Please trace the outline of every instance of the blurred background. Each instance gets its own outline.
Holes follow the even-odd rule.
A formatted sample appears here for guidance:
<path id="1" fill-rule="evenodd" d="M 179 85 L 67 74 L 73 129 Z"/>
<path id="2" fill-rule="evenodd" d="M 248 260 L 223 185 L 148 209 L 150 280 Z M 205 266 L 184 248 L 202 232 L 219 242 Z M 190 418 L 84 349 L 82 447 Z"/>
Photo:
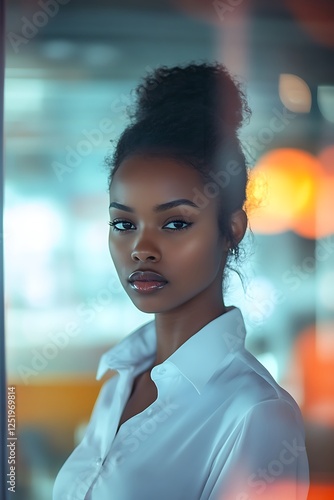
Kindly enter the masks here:
<path id="1" fill-rule="evenodd" d="M 5 128 L 5 216 L 4 220 L 7 371 L 8 383 L 16 386 L 18 442 L 17 500 L 45 500 L 50 498 L 55 475 L 82 435 L 100 387 L 94 377 L 101 354 L 140 325 L 153 318 L 136 310 L 121 288 L 108 253 L 107 171 L 103 160 L 127 122 L 126 108 L 134 101 L 131 91 L 141 77 L 159 65 L 218 60 L 245 84 L 253 117 L 240 133 L 251 167 L 248 208 L 252 231 L 245 240 L 246 258 L 242 267 L 243 283 L 231 272 L 226 303 L 241 307 L 248 329 L 247 346 L 299 403 L 305 420 L 311 475 L 310 499 L 334 499 L 334 71 L 334 5 L 331 0 L 305 3 L 301 0 L 227 0 L 223 1 L 185 0 L 104 0 L 11 0 L 7 2 L 6 37 Z"/>

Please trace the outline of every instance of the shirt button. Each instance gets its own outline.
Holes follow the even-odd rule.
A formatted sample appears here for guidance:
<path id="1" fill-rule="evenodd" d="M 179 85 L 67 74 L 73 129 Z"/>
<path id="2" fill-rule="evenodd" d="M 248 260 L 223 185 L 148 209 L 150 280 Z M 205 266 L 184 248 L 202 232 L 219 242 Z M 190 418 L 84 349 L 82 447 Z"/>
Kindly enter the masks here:
<path id="1" fill-rule="evenodd" d="M 165 373 L 166 372 L 166 368 L 163 366 L 161 366 L 157 368 L 157 373 L 161 375 Z"/>
<path id="2" fill-rule="evenodd" d="M 95 462 L 96 466 L 101 466 L 102 464 L 102 458 L 100 457 L 98 458 L 97 458 Z"/>
<path id="3" fill-rule="evenodd" d="M 148 416 L 152 415 L 153 411 L 153 408 L 149 407 L 151 408 L 148 408 L 147 413 Z"/>

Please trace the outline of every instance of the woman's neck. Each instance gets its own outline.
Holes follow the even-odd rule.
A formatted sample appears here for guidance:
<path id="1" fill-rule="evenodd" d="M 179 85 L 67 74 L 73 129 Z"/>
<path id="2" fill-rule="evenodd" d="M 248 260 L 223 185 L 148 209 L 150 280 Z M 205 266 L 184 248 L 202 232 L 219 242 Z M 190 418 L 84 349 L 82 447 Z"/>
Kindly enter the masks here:
<path id="1" fill-rule="evenodd" d="M 189 304 L 188 308 L 184 305 L 179 309 L 171 312 L 155 314 L 155 325 L 157 340 L 157 351 L 155 365 L 163 362 L 170 356 L 185 342 L 207 324 L 227 311 L 223 301 L 215 303 L 202 303 L 200 308 L 197 304 Z"/>

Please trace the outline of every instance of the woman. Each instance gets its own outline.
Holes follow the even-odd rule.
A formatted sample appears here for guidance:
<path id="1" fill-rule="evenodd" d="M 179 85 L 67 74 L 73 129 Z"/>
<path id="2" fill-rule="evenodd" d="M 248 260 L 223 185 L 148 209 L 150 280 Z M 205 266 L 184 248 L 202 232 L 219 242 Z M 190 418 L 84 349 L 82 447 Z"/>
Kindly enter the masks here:
<path id="1" fill-rule="evenodd" d="M 139 328 L 101 358 L 98 377 L 113 369 L 116 373 L 103 386 L 83 441 L 74 451 L 59 473 L 54 490 L 54 499 L 88 500 L 170 500 L 306 499 L 308 486 L 308 468 L 302 419 L 297 404 L 273 379 L 267 371 L 244 347 L 245 327 L 240 310 L 224 303 L 222 282 L 229 260 L 238 258 L 239 246 L 247 227 L 247 217 L 243 208 L 246 200 L 247 168 L 237 133 L 248 110 L 243 91 L 220 64 L 192 64 L 185 67 L 159 68 L 137 88 L 137 102 L 131 123 L 119 139 L 113 157 L 109 159 L 110 223 L 109 247 L 120 281 L 133 303 L 142 311 L 155 314 L 155 320 Z"/>

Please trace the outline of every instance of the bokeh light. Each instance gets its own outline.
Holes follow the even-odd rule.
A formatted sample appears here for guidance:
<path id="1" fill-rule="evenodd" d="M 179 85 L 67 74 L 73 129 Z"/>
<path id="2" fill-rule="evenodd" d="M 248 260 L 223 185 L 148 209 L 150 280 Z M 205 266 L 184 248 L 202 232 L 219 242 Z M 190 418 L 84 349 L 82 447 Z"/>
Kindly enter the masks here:
<path id="1" fill-rule="evenodd" d="M 293 112 L 300 113 L 307 113 L 310 111 L 312 102 L 311 92 L 309 86 L 303 79 L 298 76 L 291 74 L 281 74 L 279 78 L 279 95 L 282 102 L 284 106 L 288 109 Z"/>
<path id="2" fill-rule="evenodd" d="M 10 233 L 10 237 L 5 243 L 5 249 L 16 254 L 21 254 L 22 259 L 26 255 L 31 253 L 35 256 L 37 254 L 46 255 L 55 247 L 61 243 L 64 236 L 64 230 L 62 218 L 58 208 L 48 200 L 40 199 L 35 199 L 31 201 L 26 200 L 14 206 L 6 208 L 4 216 L 4 225 L 6 230 Z"/>
<path id="3" fill-rule="evenodd" d="M 295 349 L 295 361 L 300 367 L 302 378 L 302 384 L 304 391 L 304 401 L 302 405 L 304 415 L 313 421 L 332 426 L 334 425 L 334 377 L 332 377 L 334 361 L 334 338 L 333 334 L 334 326 L 334 322 L 322 322 L 318 324 L 310 326 L 300 333 L 296 342 Z"/>
<path id="4" fill-rule="evenodd" d="M 334 123 L 334 87 L 332 86 L 320 85 L 322 86 L 318 86 L 317 95 L 317 100 L 319 109 L 324 118 L 329 122 Z"/>
<path id="5" fill-rule="evenodd" d="M 274 150 L 262 156 L 252 172 L 248 192 L 248 203 L 251 227 L 256 233 L 270 234 L 277 233 L 293 229 L 299 230 L 299 225 L 305 222 L 303 214 L 308 213 L 309 231 L 314 231 L 314 210 L 317 194 L 317 180 L 322 174 L 322 168 L 320 162 L 312 155 L 304 151 L 290 148 Z M 310 215 L 313 214 L 313 220 Z"/>

